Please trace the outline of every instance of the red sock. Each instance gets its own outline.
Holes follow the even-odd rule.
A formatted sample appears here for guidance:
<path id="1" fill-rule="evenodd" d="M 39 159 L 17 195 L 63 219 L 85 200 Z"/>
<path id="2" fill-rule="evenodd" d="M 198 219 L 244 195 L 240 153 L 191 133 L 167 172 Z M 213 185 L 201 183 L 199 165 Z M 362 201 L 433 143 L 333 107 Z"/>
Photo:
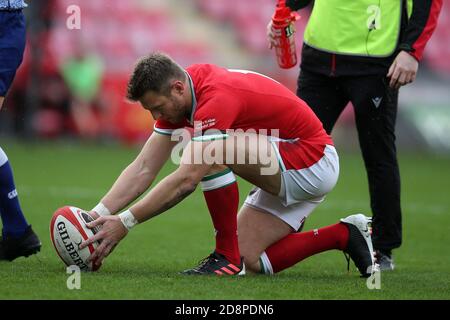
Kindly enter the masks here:
<path id="1" fill-rule="evenodd" d="M 347 245 L 349 234 L 348 227 L 342 223 L 337 223 L 337 224 L 314 230 L 300 233 L 293 233 L 280 240 L 266 249 L 265 253 L 270 262 L 273 273 L 281 271 L 315 254 L 332 249 L 344 250 Z"/>
<path id="2" fill-rule="evenodd" d="M 237 183 L 233 173 L 229 170 L 222 173 L 222 175 L 204 178 L 201 184 L 204 192 L 204 196 L 212 219 L 216 234 L 216 247 L 215 251 L 223 255 L 232 263 L 238 265 L 240 264 L 240 254 L 238 245 L 237 228 L 237 214 L 239 203 L 239 195 Z"/>

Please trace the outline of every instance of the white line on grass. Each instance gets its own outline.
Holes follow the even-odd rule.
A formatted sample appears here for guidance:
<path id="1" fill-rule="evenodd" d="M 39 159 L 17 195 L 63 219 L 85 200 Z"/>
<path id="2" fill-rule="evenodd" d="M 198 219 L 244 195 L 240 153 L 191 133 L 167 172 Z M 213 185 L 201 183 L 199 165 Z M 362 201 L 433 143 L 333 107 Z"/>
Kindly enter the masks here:
<path id="1" fill-rule="evenodd" d="M 27 196 L 42 197 L 69 197 L 77 199 L 89 199 L 98 198 L 104 195 L 107 190 L 98 189 L 81 187 L 76 187 L 58 186 L 49 187 L 27 186 L 22 185 L 18 187 L 19 195 Z"/>
<path id="2" fill-rule="evenodd" d="M 76 199 L 97 199 L 103 196 L 108 190 L 82 187 L 78 186 L 61 186 L 45 187 L 21 185 L 18 188 L 19 194 L 24 196 L 45 197 L 68 197 Z M 362 212 L 370 215 L 370 204 L 364 201 L 342 200 L 326 200 L 318 208 L 337 210 L 345 213 L 349 211 Z M 431 204 L 416 202 L 402 202 L 402 211 L 407 212 L 425 214 L 433 214 L 438 215 L 450 213 L 450 206 L 439 204 Z"/>

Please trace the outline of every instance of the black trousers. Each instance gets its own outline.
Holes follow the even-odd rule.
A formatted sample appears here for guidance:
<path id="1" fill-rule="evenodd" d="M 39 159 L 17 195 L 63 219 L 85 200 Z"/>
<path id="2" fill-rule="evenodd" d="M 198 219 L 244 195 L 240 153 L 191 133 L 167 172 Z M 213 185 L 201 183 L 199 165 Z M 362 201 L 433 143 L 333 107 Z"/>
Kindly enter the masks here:
<path id="1" fill-rule="evenodd" d="M 298 81 L 298 88 L 297 95 L 311 107 L 322 122 L 326 131 L 330 134 L 339 116 L 350 100 L 353 104 L 360 147 L 367 172 L 373 220 L 372 224 L 373 232 L 373 244 L 375 249 L 384 250 L 391 250 L 400 246 L 402 239 L 402 227 L 400 197 L 400 177 L 395 144 L 395 126 L 398 103 L 398 90 L 389 88 L 389 82 L 384 76 L 376 75 L 331 77 L 317 73 L 301 70 Z"/>

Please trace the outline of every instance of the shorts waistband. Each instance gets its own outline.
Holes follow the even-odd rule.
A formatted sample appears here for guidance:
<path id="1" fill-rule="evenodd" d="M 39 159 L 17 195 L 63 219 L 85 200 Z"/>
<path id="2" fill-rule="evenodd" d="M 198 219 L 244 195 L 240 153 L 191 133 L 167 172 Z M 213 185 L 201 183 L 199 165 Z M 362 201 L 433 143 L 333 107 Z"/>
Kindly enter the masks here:
<path id="1" fill-rule="evenodd" d="M 1 8 L 0 6 L 0 12 L 22 12 L 23 10 L 23 8 L 7 8 L 9 7 Z"/>

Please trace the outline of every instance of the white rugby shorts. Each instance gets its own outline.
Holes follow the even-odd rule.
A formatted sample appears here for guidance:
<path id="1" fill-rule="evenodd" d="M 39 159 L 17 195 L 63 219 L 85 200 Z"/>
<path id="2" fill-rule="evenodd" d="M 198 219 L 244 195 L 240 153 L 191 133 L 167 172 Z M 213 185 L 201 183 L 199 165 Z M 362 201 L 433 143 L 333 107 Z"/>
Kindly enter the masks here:
<path id="1" fill-rule="evenodd" d="M 309 215 L 324 199 L 327 193 L 331 191 L 337 182 L 339 174 L 339 158 L 334 146 L 326 145 L 324 151 L 324 155 L 314 164 L 309 167 L 298 170 L 293 169 L 287 170 L 281 172 L 281 189 L 278 196 L 273 195 L 257 187 L 250 192 L 245 201 L 244 205 L 255 208 L 274 215 L 278 217 L 289 225 L 295 230 L 298 230 Z"/>

